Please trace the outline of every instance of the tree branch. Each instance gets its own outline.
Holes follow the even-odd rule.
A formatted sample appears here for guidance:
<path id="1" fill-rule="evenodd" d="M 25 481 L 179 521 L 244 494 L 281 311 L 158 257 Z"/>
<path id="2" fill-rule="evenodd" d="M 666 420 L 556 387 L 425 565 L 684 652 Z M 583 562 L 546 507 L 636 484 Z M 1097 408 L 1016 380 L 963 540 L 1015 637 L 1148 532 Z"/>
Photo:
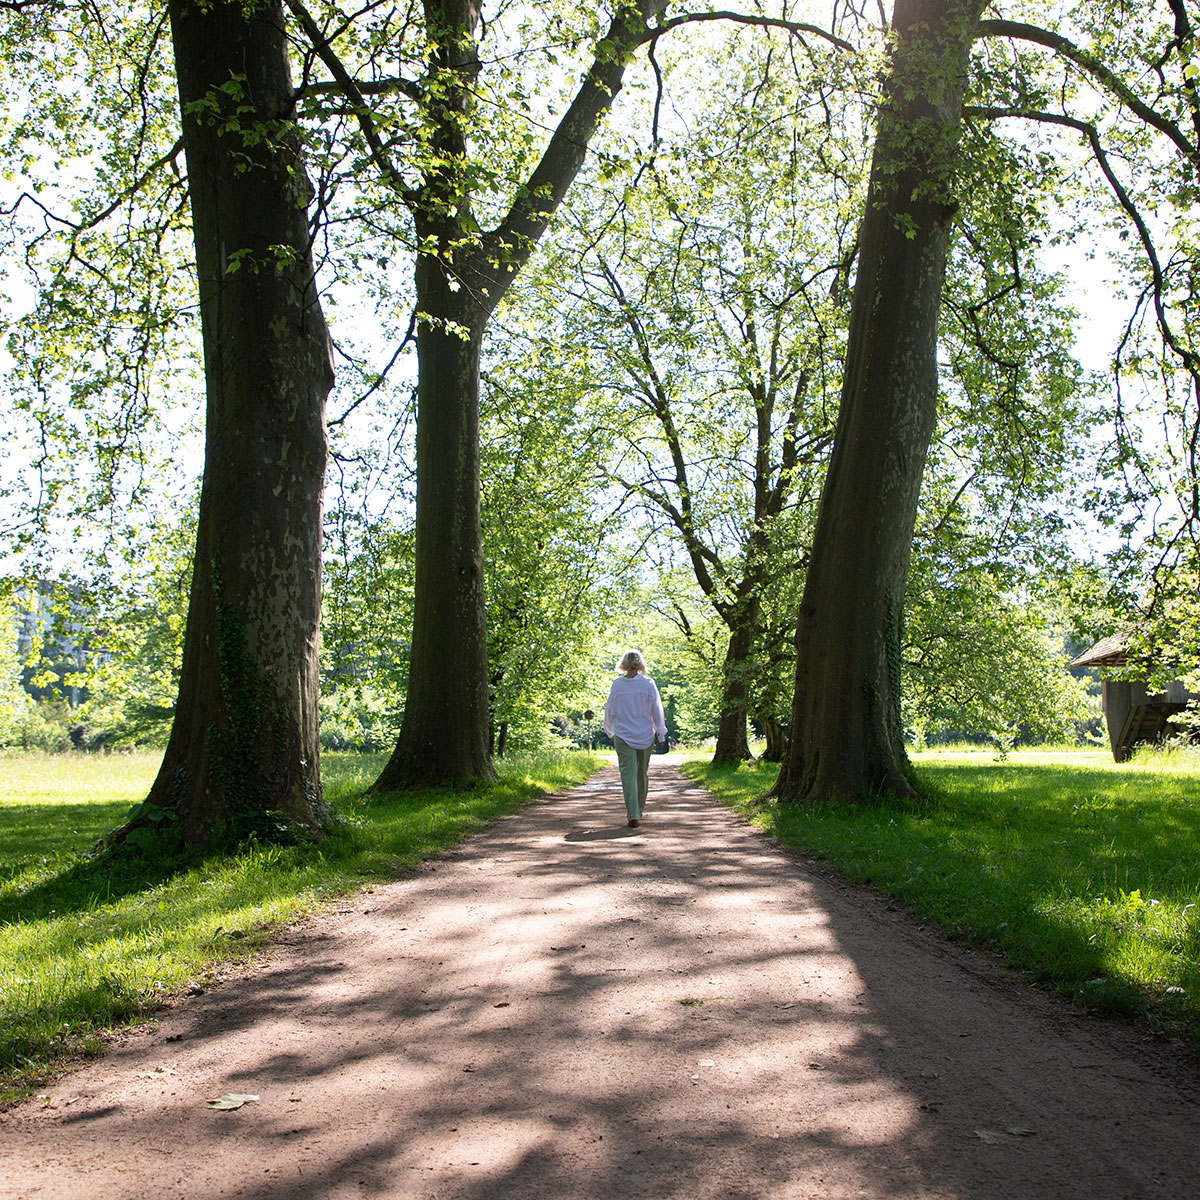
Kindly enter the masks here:
<path id="1" fill-rule="evenodd" d="M 372 157 L 385 179 L 403 195 L 408 196 L 401 175 L 392 162 L 371 118 L 363 90 L 351 76 L 318 25 L 301 0 L 285 0 L 287 6 L 310 42 L 314 51 L 326 65 L 340 89 L 353 106 L 354 115 L 366 141 Z"/>
<path id="2" fill-rule="evenodd" d="M 1094 157 L 1106 179 L 1119 205 L 1134 225 L 1152 273 L 1154 288 L 1154 302 L 1159 326 L 1164 338 L 1183 363 L 1194 373 L 1200 370 L 1200 361 L 1177 337 L 1167 319 L 1163 302 L 1164 276 L 1152 235 L 1145 219 L 1114 170 L 1103 147 L 1098 130 L 1093 123 L 1062 114 L 1016 108 L 964 106 L 963 117 L 1020 118 L 1058 125 L 1079 131 L 1087 138 Z"/>
<path id="3" fill-rule="evenodd" d="M 181 137 L 168 151 L 150 163 L 131 185 L 115 196 L 106 207 L 78 221 L 73 221 L 55 214 L 35 196 L 27 192 L 21 193 L 11 207 L 0 210 L 3 215 L 10 215 L 16 211 L 22 200 L 27 200 L 41 210 L 47 220 L 77 234 L 96 227 L 109 217 L 124 203 L 138 193 L 151 177 L 163 167 L 177 160 L 183 149 L 183 142 Z M 0 0 L 0 9 L 4 5 Z"/>
<path id="4" fill-rule="evenodd" d="M 606 34 L 597 44 L 595 55 L 574 99 L 555 130 L 541 158 L 498 228 L 485 236 L 475 265 L 494 308 L 532 251 L 581 168 L 591 137 L 621 88 L 629 53 L 653 36 L 647 21 L 660 12 L 668 0 L 637 0 L 634 4 L 618 8 Z"/>
<path id="5" fill-rule="evenodd" d="M 761 15 L 754 15 L 729 11 L 713 11 L 682 14 L 660 23 L 651 31 L 650 37 L 655 39 L 663 33 L 668 32 L 686 24 L 714 21 L 727 21 L 738 24 L 784 30 L 796 36 L 810 35 L 821 38 L 841 50 L 852 53 L 857 49 L 853 44 L 818 26 Z"/>
<path id="6" fill-rule="evenodd" d="M 993 19 L 980 21 L 979 37 L 1001 37 L 1030 42 L 1052 50 L 1076 65 L 1106 90 L 1117 97 L 1141 119 L 1168 137 L 1184 155 L 1194 162 L 1200 161 L 1200 148 L 1189 140 L 1179 127 L 1138 98 L 1131 88 L 1102 61 L 1061 35 L 1026 23 Z"/>
<path id="7" fill-rule="evenodd" d="M 420 101 L 423 97 L 422 89 L 416 82 L 399 77 L 394 77 L 372 81 L 356 82 L 354 85 L 360 97 L 371 96 L 402 95 L 411 100 Z M 297 97 L 310 97 L 336 93 L 345 95 L 345 84 L 340 80 L 335 79 L 309 82 L 295 92 Z"/>

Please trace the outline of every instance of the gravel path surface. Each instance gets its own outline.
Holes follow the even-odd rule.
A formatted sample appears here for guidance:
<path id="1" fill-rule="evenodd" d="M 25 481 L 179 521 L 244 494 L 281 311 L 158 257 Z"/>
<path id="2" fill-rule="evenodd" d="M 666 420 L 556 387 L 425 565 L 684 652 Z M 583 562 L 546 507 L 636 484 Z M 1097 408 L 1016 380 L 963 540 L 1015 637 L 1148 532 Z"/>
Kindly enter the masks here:
<path id="1" fill-rule="evenodd" d="M 1200 1196 L 1200 1080 L 1193 1066 L 1121 1025 L 1095 1021 L 1021 983 L 986 957 L 949 945 L 877 896 L 777 848 L 663 761 L 653 762 L 647 817 L 638 829 L 626 828 L 615 768 L 579 787 L 534 803 L 413 874 L 288 931 L 261 963 L 178 1007 L 34 1101 L 0 1116 L 0 1198 L 402 1198 L 408 1200 L 602 1200 L 632 1197 L 733 1198 L 1183 1198 Z M 259 1097 L 230 1112 L 209 1109 L 208 1100 L 234 1093 Z"/>

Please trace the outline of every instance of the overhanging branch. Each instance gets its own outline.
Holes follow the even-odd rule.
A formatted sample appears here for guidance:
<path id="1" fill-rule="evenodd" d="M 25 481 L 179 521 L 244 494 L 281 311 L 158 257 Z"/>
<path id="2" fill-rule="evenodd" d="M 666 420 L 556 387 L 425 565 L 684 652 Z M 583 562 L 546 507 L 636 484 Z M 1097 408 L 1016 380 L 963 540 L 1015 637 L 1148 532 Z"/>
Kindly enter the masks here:
<path id="1" fill-rule="evenodd" d="M 979 37 L 1000 37 L 1030 42 L 1051 50 L 1076 65 L 1104 89 L 1114 95 L 1142 120 L 1169 138 L 1185 156 L 1194 162 L 1200 161 L 1200 148 L 1188 139 L 1178 126 L 1141 100 L 1136 94 L 1115 72 L 1099 59 L 1061 35 L 1034 25 L 1013 21 L 995 19 L 980 21 Z"/>
<path id="2" fill-rule="evenodd" d="M 823 39 L 840 50 L 853 53 L 856 49 L 853 44 L 818 26 L 779 18 L 721 10 L 723 11 L 687 13 L 659 23 L 653 29 L 646 40 L 655 39 L 664 33 L 688 24 L 716 21 L 722 21 L 764 28 L 780 29 L 797 36 L 809 35 Z"/>
<path id="3" fill-rule="evenodd" d="M 311 43 L 314 51 L 330 71 L 339 88 L 353 106 L 354 115 L 366 141 L 372 158 L 383 175 L 402 195 L 406 194 L 401 175 L 392 162 L 385 146 L 372 120 L 362 87 L 353 79 L 332 46 L 330 41 L 323 33 L 301 0 L 285 0 L 287 6 Z"/>

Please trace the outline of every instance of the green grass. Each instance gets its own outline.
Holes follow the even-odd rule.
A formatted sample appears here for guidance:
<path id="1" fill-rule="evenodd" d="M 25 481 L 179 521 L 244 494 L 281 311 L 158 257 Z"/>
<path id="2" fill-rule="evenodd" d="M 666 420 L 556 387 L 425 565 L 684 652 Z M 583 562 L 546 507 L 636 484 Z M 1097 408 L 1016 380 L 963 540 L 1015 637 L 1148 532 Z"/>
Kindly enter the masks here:
<path id="1" fill-rule="evenodd" d="M 1039 983 L 1073 997 L 1089 1008 L 1136 1015 L 1161 1033 L 1184 1037 L 1200 1047 L 1200 758 L 1194 755 L 1151 756 L 1117 767 L 1104 752 L 1014 752 L 1002 763 L 985 754 L 933 752 L 914 755 L 916 778 L 927 799 L 923 803 L 880 802 L 856 806 L 756 804 L 775 779 L 775 768 L 759 763 L 715 770 L 696 759 L 683 768 L 781 842 L 832 864 L 840 873 L 902 900 L 912 912 L 959 939 L 995 950 Z"/>
<path id="2" fill-rule="evenodd" d="M 333 835 L 319 842 L 289 846 L 253 846 L 234 856 L 213 856 L 182 867 L 164 867 L 142 855 L 119 854 L 95 861 L 88 851 L 147 792 L 159 760 L 149 755 L 0 757 L 0 1105 L 21 1097 L 67 1059 L 96 1051 L 114 1028 L 151 1013 L 172 993 L 217 971 L 221 964 L 250 958 L 280 925 L 311 911 L 335 896 L 397 876 L 533 797 L 586 779 L 597 763 L 585 753 L 502 759 L 500 781 L 462 794 L 433 789 L 366 798 L 361 794 L 382 768 L 382 757 L 327 754 L 321 759 L 327 797 L 340 823 Z"/>

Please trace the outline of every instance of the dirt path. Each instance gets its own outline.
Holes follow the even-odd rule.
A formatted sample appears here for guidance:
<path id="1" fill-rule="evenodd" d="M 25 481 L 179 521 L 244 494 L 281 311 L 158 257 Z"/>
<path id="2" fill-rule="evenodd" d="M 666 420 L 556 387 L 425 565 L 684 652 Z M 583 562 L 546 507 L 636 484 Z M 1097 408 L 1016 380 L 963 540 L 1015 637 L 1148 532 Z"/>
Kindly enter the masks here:
<path id="1" fill-rule="evenodd" d="M 626 829 L 615 768 L 567 793 L 537 802 L 417 873 L 287 933 L 263 965 L 192 1001 L 51 1089 L 49 1106 L 34 1102 L 0 1117 L 0 1197 L 104 1199 L 182 1197 L 614 1200 L 618 1197 L 739 1198 L 1178 1198 L 1200 1195 L 1200 1104 L 1188 1067 L 1167 1076 L 1129 1031 L 1090 1021 L 922 929 L 878 898 L 783 853 L 666 764 L 655 762 L 645 824 Z M 210 1111 L 205 1101 L 232 1092 L 260 1096 L 236 1111 Z"/>

